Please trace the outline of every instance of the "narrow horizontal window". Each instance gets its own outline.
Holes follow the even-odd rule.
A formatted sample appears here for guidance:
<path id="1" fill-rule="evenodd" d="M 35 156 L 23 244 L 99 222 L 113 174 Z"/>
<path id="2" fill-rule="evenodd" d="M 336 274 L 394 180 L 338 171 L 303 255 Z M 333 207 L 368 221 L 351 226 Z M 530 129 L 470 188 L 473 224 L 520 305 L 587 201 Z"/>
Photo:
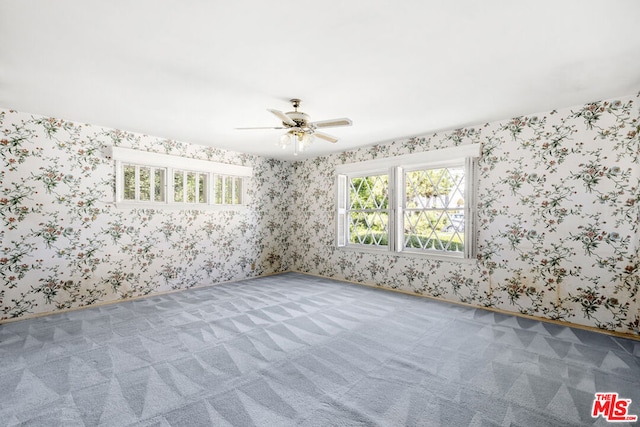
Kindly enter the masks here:
<path id="1" fill-rule="evenodd" d="M 200 172 L 176 170 L 174 170 L 174 202 L 179 203 L 200 204 L 204 204 L 208 203 L 209 196 L 208 189 L 208 180 L 209 174 Z"/>
<path id="2" fill-rule="evenodd" d="M 242 205 L 244 198 L 243 194 L 244 188 L 242 177 L 227 176 L 221 175 L 215 175 L 214 182 L 214 199 L 216 204 L 225 205 Z"/>
<path id="3" fill-rule="evenodd" d="M 122 167 L 122 195 L 124 201 L 159 203 L 164 203 L 165 185 L 166 168 L 147 167 L 139 165 L 124 164 Z"/>
<path id="4" fill-rule="evenodd" d="M 116 202 L 128 205 L 181 206 L 213 207 L 218 206 L 242 206 L 245 202 L 245 194 L 246 182 L 253 172 L 250 167 L 225 164 L 156 153 L 151 153 L 119 147 L 112 147 L 112 154 L 116 167 Z"/>

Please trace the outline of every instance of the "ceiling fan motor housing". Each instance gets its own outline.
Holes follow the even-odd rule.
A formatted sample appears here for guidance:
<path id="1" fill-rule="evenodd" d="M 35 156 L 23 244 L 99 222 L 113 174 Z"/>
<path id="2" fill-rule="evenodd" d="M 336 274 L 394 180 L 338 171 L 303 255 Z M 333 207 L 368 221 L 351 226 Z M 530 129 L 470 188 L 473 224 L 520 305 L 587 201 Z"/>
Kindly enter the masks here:
<path id="1" fill-rule="evenodd" d="M 303 128 L 306 127 L 310 119 L 309 115 L 305 113 L 297 111 L 290 111 L 292 112 L 287 112 L 286 115 L 290 118 L 296 123 L 297 127 Z M 294 127 L 284 123 L 283 122 L 284 125 L 290 127 Z"/>

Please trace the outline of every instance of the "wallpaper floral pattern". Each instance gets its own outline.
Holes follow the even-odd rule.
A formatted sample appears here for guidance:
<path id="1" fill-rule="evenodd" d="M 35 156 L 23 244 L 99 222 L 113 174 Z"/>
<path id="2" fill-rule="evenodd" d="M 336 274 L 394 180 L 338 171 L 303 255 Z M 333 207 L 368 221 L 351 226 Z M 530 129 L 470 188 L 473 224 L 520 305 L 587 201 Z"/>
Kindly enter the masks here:
<path id="1" fill-rule="evenodd" d="M 289 269 L 284 254 L 287 238 L 286 227 L 289 171 L 290 165 L 284 162 L 136 134 L 4 110 L 0 114 L 0 224 L 0 319 L 18 318 L 199 285 L 247 278 Z M 238 211 L 174 210 L 152 209 L 120 209 L 114 206 L 115 167 L 108 155 L 110 146 L 121 146 L 253 167 L 254 173 L 248 184 L 248 208 Z"/>
<path id="2" fill-rule="evenodd" d="M 6 110 L 0 110 L 0 250 L 0 319 L 19 318 L 176 289 L 234 280 L 290 270 L 295 270 L 455 301 L 627 333 L 638 333 L 640 318 L 640 117 L 637 95 L 596 103 L 383 144 L 292 163 Z M 460 262 L 344 250 L 335 248 L 335 165 L 475 143 L 484 144 L 479 166 L 477 221 L 478 260 Z M 108 157 L 109 146 L 121 146 L 254 167 L 254 174 L 248 185 L 248 207 L 240 211 L 121 209 L 114 206 L 114 164 Z"/>
<path id="3" fill-rule="evenodd" d="M 596 102 L 570 109 L 545 113 L 389 143 L 294 163 L 291 196 L 293 200 L 291 250 L 296 254 L 292 267 L 296 270 L 466 303 L 631 334 L 639 332 L 640 307 L 638 293 L 640 286 L 640 118 L 637 96 L 618 100 Z M 475 143 L 483 143 L 483 155 L 479 162 L 478 220 L 478 255 L 476 261 L 469 263 L 344 250 L 335 248 L 335 165 Z"/>

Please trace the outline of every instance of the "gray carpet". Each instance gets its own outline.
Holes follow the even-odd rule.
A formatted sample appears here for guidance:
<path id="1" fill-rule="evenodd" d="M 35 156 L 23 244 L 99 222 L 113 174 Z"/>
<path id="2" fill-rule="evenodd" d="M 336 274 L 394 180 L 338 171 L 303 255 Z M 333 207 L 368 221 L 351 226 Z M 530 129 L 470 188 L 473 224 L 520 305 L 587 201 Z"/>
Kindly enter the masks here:
<path id="1" fill-rule="evenodd" d="M 640 342 L 351 284 L 294 273 L 214 286 L 0 325 L 0 425 L 93 426 L 290 426 L 561 426 L 608 425 L 604 419 L 590 417 L 595 392 L 618 392 L 621 398 L 633 399 L 628 413 L 640 415 Z"/>

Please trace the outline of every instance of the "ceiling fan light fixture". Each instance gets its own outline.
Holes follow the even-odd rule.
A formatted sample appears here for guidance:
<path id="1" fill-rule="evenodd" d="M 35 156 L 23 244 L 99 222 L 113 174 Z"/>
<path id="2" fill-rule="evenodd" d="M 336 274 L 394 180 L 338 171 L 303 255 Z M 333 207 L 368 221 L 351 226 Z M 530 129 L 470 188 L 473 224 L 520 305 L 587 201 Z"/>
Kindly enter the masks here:
<path id="1" fill-rule="evenodd" d="M 305 133 L 302 139 L 301 143 L 306 147 L 312 144 L 315 140 L 315 135 L 311 133 Z"/>
<path id="2" fill-rule="evenodd" d="M 278 144 L 282 149 L 286 149 L 286 147 L 290 145 L 292 141 L 295 138 L 289 131 L 281 136 Z"/>
<path id="3" fill-rule="evenodd" d="M 311 145 L 315 139 L 315 136 L 303 129 L 299 129 L 290 131 L 284 135 L 289 135 L 293 141 L 294 145 L 294 156 L 297 156 L 298 154 L 303 152 L 305 148 Z"/>

